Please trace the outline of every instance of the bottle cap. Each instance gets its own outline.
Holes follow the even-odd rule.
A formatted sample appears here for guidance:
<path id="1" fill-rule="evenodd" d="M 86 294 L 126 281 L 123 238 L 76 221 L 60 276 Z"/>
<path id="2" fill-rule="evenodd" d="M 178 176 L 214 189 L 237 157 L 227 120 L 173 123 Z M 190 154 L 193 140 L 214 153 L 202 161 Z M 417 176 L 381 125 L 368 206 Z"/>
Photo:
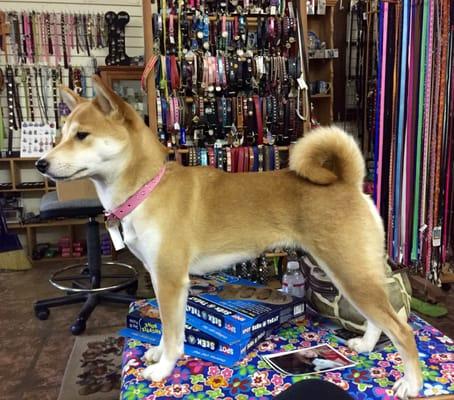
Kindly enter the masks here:
<path id="1" fill-rule="evenodd" d="M 289 261 L 287 264 L 287 270 L 299 270 L 300 266 L 298 262 L 296 261 Z"/>

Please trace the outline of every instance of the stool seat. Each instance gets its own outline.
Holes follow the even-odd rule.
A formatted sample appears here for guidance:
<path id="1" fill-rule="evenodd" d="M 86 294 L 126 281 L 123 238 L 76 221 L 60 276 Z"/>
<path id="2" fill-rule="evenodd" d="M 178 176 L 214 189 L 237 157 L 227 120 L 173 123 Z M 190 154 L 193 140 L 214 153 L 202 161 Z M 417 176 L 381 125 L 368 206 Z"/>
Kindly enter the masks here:
<path id="1" fill-rule="evenodd" d="M 44 219 L 63 218 L 91 218 L 103 213 L 104 208 L 98 199 L 82 199 L 63 201 L 58 200 L 57 192 L 53 191 L 45 194 L 41 199 L 40 208 L 40 218 Z"/>

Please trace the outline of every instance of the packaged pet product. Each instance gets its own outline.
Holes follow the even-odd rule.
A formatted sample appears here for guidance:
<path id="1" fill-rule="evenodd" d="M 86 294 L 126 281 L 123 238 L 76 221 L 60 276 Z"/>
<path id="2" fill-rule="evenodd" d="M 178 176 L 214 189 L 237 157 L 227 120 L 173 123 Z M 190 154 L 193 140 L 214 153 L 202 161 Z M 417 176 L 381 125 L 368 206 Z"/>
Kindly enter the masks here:
<path id="1" fill-rule="evenodd" d="M 239 337 L 233 341 L 224 341 L 214 337 L 207 333 L 192 326 L 193 317 L 188 316 L 185 328 L 185 353 L 208 361 L 220 363 L 227 366 L 231 366 L 243 358 L 251 348 L 270 334 L 270 331 L 262 331 L 254 336 Z M 122 335 L 139 339 L 158 346 L 162 332 L 162 328 L 156 300 L 152 299 L 150 300 L 141 300 L 131 303 L 129 312 L 127 318 L 127 328 L 121 331 Z"/>
<path id="2" fill-rule="evenodd" d="M 287 294 L 275 289 L 257 284 L 246 280 L 223 273 L 215 273 L 191 279 L 191 287 L 186 310 L 187 316 L 195 317 L 191 323 L 194 327 L 207 332 L 218 339 L 231 341 L 246 335 L 252 336 L 264 330 L 273 329 L 290 320 L 303 314 L 305 310 L 304 300 Z"/>

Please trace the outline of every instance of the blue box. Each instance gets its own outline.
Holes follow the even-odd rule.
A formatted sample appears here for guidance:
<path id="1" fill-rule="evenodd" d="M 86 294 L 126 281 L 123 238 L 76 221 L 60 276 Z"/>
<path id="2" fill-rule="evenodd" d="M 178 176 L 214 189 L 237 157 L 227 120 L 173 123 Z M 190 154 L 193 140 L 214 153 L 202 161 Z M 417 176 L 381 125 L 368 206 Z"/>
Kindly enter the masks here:
<path id="1" fill-rule="evenodd" d="M 184 349 L 185 354 L 190 356 L 199 358 L 214 363 L 223 365 L 227 367 L 234 367 L 236 363 L 245 357 L 237 358 L 223 353 L 207 351 L 199 347 L 193 346 L 186 343 L 185 342 Z M 138 340 L 142 342 L 149 343 L 155 346 L 159 344 L 161 338 L 157 335 L 152 335 L 140 332 L 136 330 L 128 328 L 124 328 L 119 331 L 119 335 L 126 337 Z M 264 339 L 262 338 L 257 340 Z"/>
<path id="2" fill-rule="evenodd" d="M 294 297 L 279 291 L 236 277 L 223 273 L 215 273 L 191 280 L 191 288 L 187 303 L 186 311 L 187 319 L 194 327 L 207 332 L 211 335 L 222 340 L 232 341 L 239 337 L 252 336 L 264 330 L 271 330 L 294 318 L 301 316 L 305 311 L 305 304 L 303 299 Z M 194 287 L 202 287 L 200 291 L 194 294 Z"/>
<path id="3" fill-rule="evenodd" d="M 296 298 L 276 290 L 239 278 L 223 273 L 216 273 L 198 277 L 191 277 L 191 282 L 186 311 L 185 342 L 185 353 L 199 358 L 229 366 L 233 365 L 240 360 L 260 341 L 270 335 L 273 330 L 289 320 L 302 315 L 305 311 L 305 305 L 303 299 Z M 159 344 L 162 331 L 157 303 L 155 299 L 141 300 L 131 303 L 127 319 L 127 328 L 121 333 L 126 336 L 132 336 L 155 345 Z"/>
<path id="4" fill-rule="evenodd" d="M 209 334 L 194 327 L 187 321 L 185 328 L 185 354 L 197 357 L 205 360 L 222 364 L 228 366 L 232 366 L 246 355 L 249 350 L 271 333 L 270 331 L 263 330 L 254 336 L 237 337 L 235 341 L 227 342 L 214 337 Z M 150 300 L 140 300 L 131 304 L 127 319 L 127 328 L 119 332 L 124 336 L 131 337 L 148 342 L 154 345 L 158 345 L 162 334 L 161 326 L 161 322 L 158 316 L 157 305 L 156 300 L 152 299 Z M 194 320 L 190 316 L 189 320 Z"/>

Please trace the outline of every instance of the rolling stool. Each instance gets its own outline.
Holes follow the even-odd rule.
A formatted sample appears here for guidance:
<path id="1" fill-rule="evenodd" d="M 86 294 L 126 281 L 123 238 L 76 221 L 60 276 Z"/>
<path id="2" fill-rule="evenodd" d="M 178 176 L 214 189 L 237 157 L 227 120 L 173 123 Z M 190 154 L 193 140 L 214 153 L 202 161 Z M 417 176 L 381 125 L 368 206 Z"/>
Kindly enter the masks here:
<path id="1" fill-rule="evenodd" d="M 99 224 L 96 220 L 97 216 L 103 213 L 103 208 L 98 199 L 88 199 L 65 201 L 59 201 L 56 192 L 49 192 L 42 197 L 40 208 L 40 215 L 41 219 L 64 218 L 89 218 L 86 227 L 87 255 L 87 263 L 70 265 L 59 270 L 52 274 L 49 281 L 53 286 L 66 292 L 66 296 L 36 301 L 34 305 L 35 315 L 41 320 L 46 320 L 50 312 L 48 308 L 78 303 L 84 303 L 77 319 L 71 327 L 72 335 L 78 335 L 86 329 L 86 322 L 95 307 L 101 302 L 107 301 L 117 303 L 129 304 L 136 299 L 134 295 L 138 287 L 138 272 L 130 265 L 117 262 L 102 262 L 101 255 Z M 122 268 L 127 273 L 101 273 L 101 266 Z M 101 280 L 108 279 L 120 280 L 109 286 L 101 287 Z M 125 290 L 129 295 L 116 293 L 121 290 Z M 67 281 L 71 281 L 71 286 L 64 286 Z"/>

